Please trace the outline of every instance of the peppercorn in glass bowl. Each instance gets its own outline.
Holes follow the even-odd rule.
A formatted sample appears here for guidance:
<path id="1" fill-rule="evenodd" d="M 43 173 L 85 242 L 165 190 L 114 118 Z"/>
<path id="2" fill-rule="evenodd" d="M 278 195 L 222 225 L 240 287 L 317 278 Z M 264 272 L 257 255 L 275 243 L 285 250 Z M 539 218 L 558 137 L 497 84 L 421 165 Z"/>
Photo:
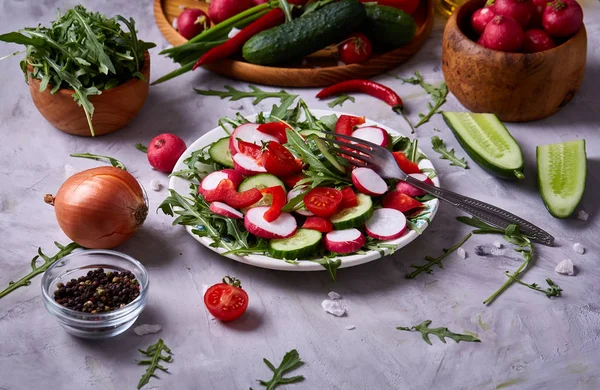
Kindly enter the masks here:
<path id="1" fill-rule="evenodd" d="M 58 321 L 65 330 L 74 336 L 91 339 L 102 339 L 119 335 L 128 329 L 137 319 L 147 302 L 149 281 L 147 271 L 140 262 L 125 254 L 109 250 L 82 250 L 73 253 L 51 265 L 42 277 L 42 290 L 45 307 Z"/>

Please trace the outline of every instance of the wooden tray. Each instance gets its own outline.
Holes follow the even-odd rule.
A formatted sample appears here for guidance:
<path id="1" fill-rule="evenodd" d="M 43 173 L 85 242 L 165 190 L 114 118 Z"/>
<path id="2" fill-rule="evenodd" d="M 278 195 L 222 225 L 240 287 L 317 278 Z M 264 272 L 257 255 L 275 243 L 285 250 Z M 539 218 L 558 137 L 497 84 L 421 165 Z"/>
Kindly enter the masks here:
<path id="1" fill-rule="evenodd" d="M 433 0 L 421 0 L 419 7 L 413 15 L 418 26 L 416 35 L 408 45 L 385 53 L 375 54 L 368 60 L 360 64 L 344 65 L 338 65 L 337 49 L 331 47 L 321 50 L 306 57 L 302 63 L 288 67 L 273 67 L 250 64 L 239 59 L 229 59 L 206 65 L 205 68 L 223 76 L 258 84 L 289 87 L 317 87 L 329 85 L 348 79 L 361 78 L 369 78 L 396 67 L 410 58 L 419 50 L 432 29 L 434 15 Z M 172 27 L 172 23 L 182 11 L 181 6 L 189 8 L 199 8 L 207 11 L 208 6 L 205 2 L 193 0 L 154 0 L 154 13 L 156 22 L 159 29 L 168 41 L 175 46 L 181 45 L 187 41 Z"/>

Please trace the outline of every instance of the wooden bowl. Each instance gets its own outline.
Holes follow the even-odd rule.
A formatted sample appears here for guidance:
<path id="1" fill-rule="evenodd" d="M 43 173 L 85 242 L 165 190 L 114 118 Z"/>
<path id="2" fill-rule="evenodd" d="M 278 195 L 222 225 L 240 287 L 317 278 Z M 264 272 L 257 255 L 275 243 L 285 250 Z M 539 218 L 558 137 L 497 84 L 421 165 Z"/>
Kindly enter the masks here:
<path id="1" fill-rule="evenodd" d="M 102 94 L 88 97 L 90 101 L 94 106 L 94 114 L 92 119 L 95 135 L 101 135 L 110 133 L 120 129 L 130 123 L 137 115 L 143 106 L 149 91 L 150 69 L 150 54 L 146 51 L 142 73 L 147 81 L 134 78 L 125 83 L 102 92 Z M 44 92 L 39 92 L 40 80 L 29 77 L 28 82 L 31 95 L 34 103 L 42 116 L 58 129 L 66 133 L 82 136 L 91 136 L 87 120 L 83 109 L 73 99 L 74 91 L 69 89 L 60 89 L 54 94 L 49 93 L 52 87 L 48 86 Z"/>
<path id="2" fill-rule="evenodd" d="M 445 80 L 449 89 L 463 105 L 472 112 L 496 114 L 501 120 L 511 122 L 521 122 L 535 120 L 550 116 L 570 101 L 582 84 L 586 64 L 587 44 L 586 28 L 583 26 L 576 35 L 553 49 L 537 53 L 508 53 L 487 49 L 475 42 L 475 37 L 470 25 L 470 17 L 475 10 L 484 6 L 487 0 L 471 0 L 463 5 L 451 15 L 444 30 L 442 46 L 442 68 Z"/>

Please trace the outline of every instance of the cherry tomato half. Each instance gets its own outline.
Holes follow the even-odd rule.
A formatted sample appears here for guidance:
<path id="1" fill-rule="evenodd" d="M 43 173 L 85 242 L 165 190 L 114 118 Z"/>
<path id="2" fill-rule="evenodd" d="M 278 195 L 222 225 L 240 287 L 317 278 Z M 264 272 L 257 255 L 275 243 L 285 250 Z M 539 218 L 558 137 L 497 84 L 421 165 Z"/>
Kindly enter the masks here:
<path id="1" fill-rule="evenodd" d="M 340 60 L 346 64 L 351 64 L 363 62 L 370 57 L 372 50 L 372 45 L 369 39 L 363 33 L 353 33 L 339 45 L 338 52 Z"/>
<path id="2" fill-rule="evenodd" d="M 261 153 L 261 148 L 259 145 L 252 143 L 246 142 L 240 139 L 238 139 L 238 146 L 240 153 L 244 154 L 258 160 L 261 156 L 262 152 Z"/>
<path id="3" fill-rule="evenodd" d="M 302 162 L 296 159 L 290 151 L 278 142 L 271 141 L 264 152 L 262 154 L 261 162 L 267 172 L 279 177 L 289 176 L 302 170 Z"/>
<path id="4" fill-rule="evenodd" d="M 335 214 L 341 202 L 343 197 L 341 192 L 333 188 L 323 187 L 318 187 L 311 190 L 305 195 L 304 200 L 305 207 L 314 214 L 321 217 L 328 217 Z"/>
<path id="5" fill-rule="evenodd" d="M 248 304 L 248 294 L 242 289 L 240 280 L 232 277 L 227 276 L 223 278 L 223 282 L 214 285 L 209 288 L 204 295 L 204 302 L 208 310 L 213 316 L 222 321 L 231 321 L 241 316 L 246 311 Z"/>

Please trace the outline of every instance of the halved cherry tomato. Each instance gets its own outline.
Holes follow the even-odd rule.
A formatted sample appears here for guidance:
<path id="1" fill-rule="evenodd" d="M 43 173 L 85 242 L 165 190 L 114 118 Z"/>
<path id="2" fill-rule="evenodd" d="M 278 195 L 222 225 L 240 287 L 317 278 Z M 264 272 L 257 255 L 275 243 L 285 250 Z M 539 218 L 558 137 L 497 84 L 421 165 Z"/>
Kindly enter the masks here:
<path id="1" fill-rule="evenodd" d="M 225 179 L 220 181 L 218 185 L 214 190 L 206 191 L 204 195 L 205 200 L 208 202 L 220 201 L 225 203 L 234 208 L 239 209 L 248 207 L 259 201 L 263 196 L 259 190 L 255 188 L 250 189 L 244 192 L 238 193 L 233 182 L 229 179 Z"/>
<path id="2" fill-rule="evenodd" d="M 284 178 L 282 179 L 285 185 L 290 188 L 294 188 L 298 182 L 306 177 L 307 176 L 302 173 L 298 173 Z"/>
<path id="3" fill-rule="evenodd" d="M 335 126 L 335 133 L 351 136 L 355 126 L 357 126 L 365 123 L 365 117 L 361 117 L 348 115 L 341 115 L 338 119 Z"/>
<path id="4" fill-rule="evenodd" d="M 297 173 L 302 170 L 302 164 L 301 160 L 296 159 L 290 151 L 278 142 L 270 141 L 266 149 L 262 154 L 261 160 L 262 164 L 267 171 L 267 172 L 279 177 L 285 177 Z"/>
<path id="5" fill-rule="evenodd" d="M 305 207 L 314 214 L 321 217 L 328 217 L 335 214 L 342 200 L 342 194 L 340 191 L 333 188 L 323 187 L 318 187 L 311 190 L 305 195 L 304 200 Z"/>
<path id="6" fill-rule="evenodd" d="M 302 227 L 302 228 L 316 230 L 323 233 L 327 233 L 333 231 L 333 226 L 331 222 L 327 219 L 321 217 L 313 216 L 309 216 L 306 220 Z"/>
<path id="7" fill-rule="evenodd" d="M 214 285 L 209 288 L 204 295 L 204 302 L 208 310 L 213 316 L 222 321 L 231 321 L 241 316 L 246 311 L 248 304 L 248 295 L 241 287 L 241 283 L 239 279 L 228 276 L 223 278 L 223 282 Z"/>
<path id="8" fill-rule="evenodd" d="M 351 64 L 363 62 L 370 57 L 372 50 L 372 46 L 371 42 L 367 37 L 367 36 L 361 33 L 353 33 L 338 46 L 338 52 L 340 60 L 346 64 Z"/>
<path id="9" fill-rule="evenodd" d="M 268 222 L 273 222 L 281 215 L 282 211 L 281 211 L 287 202 L 287 195 L 285 190 L 279 185 L 275 186 L 262 189 L 261 191 L 264 195 L 269 194 L 272 196 L 272 201 L 271 205 L 264 215 L 264 219 Z"/>
<path id="10" fill-rule="evenodd" d="M 404 152 L 399 151 L 392 153 L 396 161 L 399 166 L 406 174 L 417 173 L 421 172 L 418 166 L 418 164 L 409 160 Z"/>
<path id="11" fill-rule="evenodd" d="M 261 132 L 272 136 L 276 138 L 282 144 L 286 143 L 287 139 L 286 130 L 291 128 L 287 123 L 283 122 L 267 122 L 269 123 L 260 124 L 257 129 L 257 130 Z"/>
<path id="12" fill-rule="evenodd" d="M 385 195 L 382 201 L 383 206 L 387 208 L 392 208 L 402 212 L 405 212 L 423 206 L 423 204 L 415 199 L 405 194 L 401 193 L 396 190 L 392 190 Z"/>
<path id="13" fill-rule="evenodd" d="M 341 190 L 342 196 L 342 200 L 340 204 L 339 209 L 343 209 L 357 206 L 358 205 L 358 201 L 354 192 L 351 187 L 346 187 Z"/>
<path id="14" fill-rule="evenodd" d="M 418 8 L 419 4 L 419 0 L 376 0 L 377 3 L 382 6 L 387 6 L 399 9 L 409 14 L 411 14 Z M 368 2 L 372 2 L 374 0 L 359 0 L 364 3 Z"/>
<path id="15" fill-rule="evenodd" d="M 251 157 L 257 160 L 261 157 L 262 153 L 261 148 L 259 145 L 252 143 L 246 142 L 240 139 L 238 139 L 238 148 L 240 152 L 241 153 Z"/>

